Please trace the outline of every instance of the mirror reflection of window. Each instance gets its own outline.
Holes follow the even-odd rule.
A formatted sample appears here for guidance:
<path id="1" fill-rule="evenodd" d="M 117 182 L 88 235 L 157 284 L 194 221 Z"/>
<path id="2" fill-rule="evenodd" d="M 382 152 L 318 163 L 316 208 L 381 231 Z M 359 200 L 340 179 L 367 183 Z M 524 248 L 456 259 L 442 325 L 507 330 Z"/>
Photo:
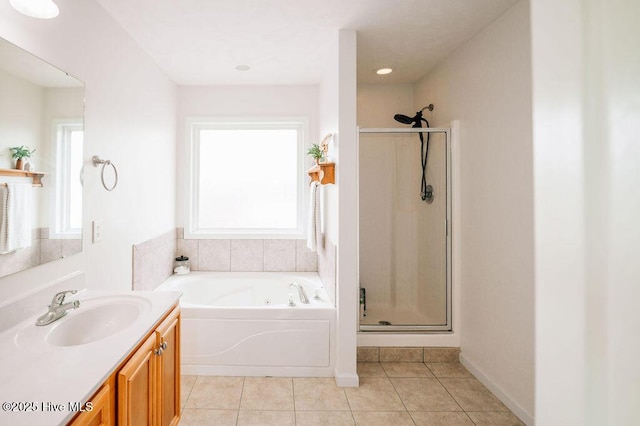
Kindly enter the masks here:
<path id="1" fill-rule="evenodd" d="M 0 170 L 9 168 L 1 182 L 30 182 L 30 177 L 12 177 L 16 163 L 11 154 L 10 147 L 25 146 L 36 153 L 26 160 L 27 170 L 43 173 L 42 186 L 32 187 L 33 204 L 30 210 L 32 238 L 30 246 L 0 256 L 0 277 L 26 270 L 35 266 L 71 256 L 82 251 L 82 152 L 84 101 L 84 84 L 66 72 L 56 68 L 5 40 L 0 37 Z"/>
<path id="2" fill-rule="evenodd" d="M 54 133 L 56 171 L 55 182 L 55 217 L 53 221 L 55 225 L 54 233 L 56 238 L 80 238 L 82 230 L 82 180 L 83 166 L 82 162 L 83 144 L 83 119 L 59 119 L 53 121 Z"/>

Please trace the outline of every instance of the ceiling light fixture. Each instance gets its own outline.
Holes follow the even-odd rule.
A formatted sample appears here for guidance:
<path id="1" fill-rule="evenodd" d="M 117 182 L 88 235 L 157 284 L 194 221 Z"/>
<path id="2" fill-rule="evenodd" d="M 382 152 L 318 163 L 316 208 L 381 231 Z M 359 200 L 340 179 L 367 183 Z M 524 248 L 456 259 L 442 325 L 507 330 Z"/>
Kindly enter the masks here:
<path id="1" fill-rule="evenodd" d="M 382 68 L 380 69 L 379 69 L 375 72 L 379 75 L 385 75 L 390 74 L 393 70 L 390 68 Z"/>
<path id="2" fill-rule="evenodd" d="M 234 68 L 239 71 L 246 71 L 250 70 L 250 66 L 246 65 L 238 65 Z"/>
<path id="3" fill-rule="evenodd" d="M 48 19 L 55 18 L 59 13 L 59 7 L 51 0 L 10 0 L 11 6 L 19 12 L 28 16 L 41 19 Z"/>

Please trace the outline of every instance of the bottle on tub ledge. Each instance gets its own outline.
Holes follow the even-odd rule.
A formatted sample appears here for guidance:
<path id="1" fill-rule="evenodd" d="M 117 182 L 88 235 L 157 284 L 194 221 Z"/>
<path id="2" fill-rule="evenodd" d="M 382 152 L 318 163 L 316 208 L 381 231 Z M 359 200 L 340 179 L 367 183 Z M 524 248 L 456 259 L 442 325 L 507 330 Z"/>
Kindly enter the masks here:
<path id="1" fill-rule="evenodd" d="M 184 275 L 189 273 L 190 271 L 189 258 L 185 256 L 181 255 L 175 259 L 174 273 L 178 275 Z"/>

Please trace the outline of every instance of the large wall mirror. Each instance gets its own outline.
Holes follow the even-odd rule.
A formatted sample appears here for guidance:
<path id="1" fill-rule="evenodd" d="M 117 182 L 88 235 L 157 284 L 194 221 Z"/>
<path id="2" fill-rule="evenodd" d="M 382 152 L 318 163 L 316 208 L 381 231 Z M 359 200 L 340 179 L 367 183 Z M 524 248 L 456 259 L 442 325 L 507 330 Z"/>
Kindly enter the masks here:
<path id="1" fill-rule="evenodd" d="M 25 51 L 0 38 L 0 277 L 82 252 L 82 195 L 83 165 L 82 160 L 84 125 L 84 83 Z"/>

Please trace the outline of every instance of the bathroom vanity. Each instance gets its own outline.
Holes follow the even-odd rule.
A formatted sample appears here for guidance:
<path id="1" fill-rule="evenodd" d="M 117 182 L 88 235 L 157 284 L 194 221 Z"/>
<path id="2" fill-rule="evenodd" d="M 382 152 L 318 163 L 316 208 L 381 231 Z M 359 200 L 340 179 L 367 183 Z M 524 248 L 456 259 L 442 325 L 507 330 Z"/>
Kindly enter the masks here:
<path id="1" fill-rule="evenodd" d="M 180 405 L 180 312 L 178 304 L 179 292 L 146 292 L 110 293 L 82 291 L 70 299 L 80 300 L 80 307 L 69 311 L 66 316 L 47 326 L 35 326 L 36 317 L 31 317 L 0 333 L 0 380 L 3 384 L 0 393 L 3 409 L 0 413 L 0 424 L 25 425 L 175 425 L 179 423 Z"/>
<path id="2" fill-rule="evenodd" d="M 74 426 L 97 425 L 177 425 L 180 418 L 180 309 L 176 306 L 165 317 L 154 330 L 145 337 L 139 347 L 128 355 L 127 360 L 122 363 L 89 401 L 92 405 L 92 410 L 79 413 L 69 424 Z"/>

